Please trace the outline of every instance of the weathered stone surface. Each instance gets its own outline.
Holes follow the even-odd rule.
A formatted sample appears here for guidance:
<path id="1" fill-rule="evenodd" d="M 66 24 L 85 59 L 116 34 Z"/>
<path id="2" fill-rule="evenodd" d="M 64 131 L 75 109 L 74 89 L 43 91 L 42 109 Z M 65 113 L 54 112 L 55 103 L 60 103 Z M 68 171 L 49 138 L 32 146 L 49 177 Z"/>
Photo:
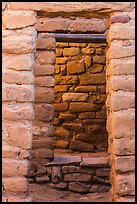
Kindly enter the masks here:
<path id="1" fill-rule="evenodd" d="M 40 137 L 36 137 L 36 139 L 33 135 L 33 138 L 32 145 L 34 149 L 37 148 L 42 148 L 53 149 L 54 145 L 54 141 L 52 137 L 45 137 L 47 138 Z"/>
<path id="2" fill-rule="evenodd" d="M 93 74 L 95 75 L 89 74 L 91 75 L 87 74 L 84 74 L 80 76 L 80 84 L 83 85 L 88 85 L 92 84 L 90 85 L 99 84 L 105 84 L 106 80 L 106 78 L 104 74 Z"/>
<path id="3" fill-rule="evenodd" d="M 91 118 L 95 118 L 95 113 L 93 112 L 83 112 L 85 113 L 80 113 L 78 117 L 81 119 Z"/>
<path id="4" fill-rule="evenodd" d="M 37 51 L 36 54 L 36 65 L 37 63 L 40 64 L 55 64 L 55 52 L 53 51 Z"/>
<path id="5" fill-rule="evenodd" d="M 54 183 L 58 183 L 56 182 L 62 181 L 63 177 L 61 176 L 63 176 L 61 171 L 61 167 L 55 166 L 52 167 L 51 181 Z"/>
<path id="6" fill-rule="evenodd" d="M 130 175 L 120 174 L 116 175 L 115 180 L 115 190 L 118 195 L 135 195 L 135 174 L 133 173 L 128 174 Z"/>
<path id="7" fill-rule="evenodd" d="M 62 96 L 63 101 L 84 101 L 88 98 L 88 94 L 84 93 L 64 93 Z"/>
<path id="8" fill-rule="evenodd" d="M 31 144 L 32 134 L 31 128 L 30 128 L 26 126 L 21 123 L 17 122 L 18 123 L 12 124 L 12 127 L 8 127 L 8 144 L 10 144 L 10 145 L 24 149 L 29 149 L 31 148 Z M 19 137 L 19 136 L 21 132 L 21 137 Z M 16 132 L 15 130 L 16 128 Z"/>
<path id="9" fill-rule="evenodd" d="M 14 54 L 24 54 L 31 53 L 35 50 L 36 46 L 36 44 L 34 40 L 31 36 L 23 35 L 19 36 L 11 35 L 13 36 L 9 36 L 2 39 L 2 49 L 3 53 Z"/>
<path id="10" fill-rule="evenodd" d="M 51 163 L 46 164 L 46 166 L 61 165 L 79 165 L 81 161 L 81 157 L 79 156 L 72 156 L 74 157 L 70 156 L 66 155 L 67 156 L 56 156 L 55 154 L 54 159 Z"/>
<path id="11" fill-rule="evenodd" d="M 133 156 L 121 156 L 123 157 L 117 156 L 119 157 L 115 157 L 115 167 L 114 167 L 116 172 L 119 173 L 131 171 L 134 171 L 135 169 L 135 157 Z"/>
<path id="12" fill-rule="evenodd" d="M 35 178 L 37 183 L 46 183 L 50 181 L 49 177 L 46 175 L 42 175 L 44 176 L 36 176 L 36 178 Z"/>
<path id="13" fill-rule="evenodd" d="M 79 173 L 89 174 L 93 175 L 94 173 L 94 169 L 92 168 L 87 167 L 77 166 L 76 168 L 76 172 Z"/>
<path id="14" fill-rule="evenodd" d="M 66 148 L 68 146 L 69 142 L 70 141 L 62 140 L 58 140 L 55 142 L 55 146 L 59 148 Z"/>
<path id="15" fill-rule="evenodd" d="M 27 12 L 22 12 L 16 11 L 16 12 L 11 11 L 9 12 L 4 14 L 3 19 L 2 19 L 4 27 L 7 29 L 14 29 L 23 28 L 25 27 L 34 25 L 36 23 L 36 19 L 35 16 L 31 15 L 30 11 L 29 13 Z"/>
<path id="16" fill-rule="evenodd" d="M 5 176 L 3 179 L 4 188 L 7 192 L 8 191 L 15 193 L 23 193 L 27 191 L 27 184 L 28 186 L 27 180 L 26 178 L 16 177 L 7 178 Z"/>
<path id="17" fill-rule="evenodd" d="M 78 32 L 78 31 L 83 32 L 87 32 L 91 31 L 89 32 L 104 33 L 107 29 L 107 19 L 103 19 L 93 18 L 89 19 L 91 20 L 87 19 L 82 19 L 78 18 L 75 20 L 70 22 L 70 23 L 69 27 L 72 32 Z"/>
<path id="18" fill-rule="evenodd" d="M 89 54 L 89 55 L 93 53 L 94 53 L 94 48 L 90 48 L 86 47 L 87 48 L 83 48 L 82 51 L 84 54 Z"/>
<path id="19" fill-rule="evenodd" d="M 76 168 L 75 166 L 63 166 L 62 168 L 62 172 L 65 173 L 74 173 Z"/>
<path id="20" fill-rule="evenodd" d="M 54 78 L 51 76 L 37 76 L 35 79 L 35 85 L 39 87 L 53 87 L 55 84 Z"/>
<path id="21" fill-rule="evenodd" d="M 54 75 L 55 71 L 54 65 L 49 64 L 51 65 L 45 64 L 47 65 L 42 65 L 37 63 L 35 67 L 34 74 L 36 77 L 38 76 L 53 75 Z"/>
<path id="22" fill-rule="evenodd" d="M 83 156 L 82 161 L 80 165 L 81 166 L 91 166 L 94 167 L 92 166 L 97 167 L 107 166 L 108 164 L 108 158 L 106 157 L 99 157 L 85 158 L 87 157 L 84 158 Z"/>
<path id="23" fill-rule="evenodd" d="M 100 64 L 94 64 L 94 66 L 90 68 L 90 73 L 98 73 L 102 72 L 103 68 L 104 67 Z"/>
<path id="24" fill-rule="evenodd" d="M 59 86 L 55 86 L 54 89 L 55 92 L 66 92 L 68 90 L 68 86 L 66 85 L 57 85 Z"/>
<path id="25" fill-rule="evenodd" d="M 93 104 L 86 102 L 88 103 L 84 102 L 80 102 L 82 103 L 78 102 L 76 103 L 70 103 L 70 111 L 75 113 L 76 111 L 76 113 L 79 112 L 84 112 L 95 111 L 96 109 L 96 108 L 95 104 Z"/>
<path id="26" fill-rule="evenodd" d="M 97 91 L 97 87 L 95 86 L 77 86 L 74 90 L 77 92 L 83 92 L 81 93 L 86 92 L 93 92 Z"/>
<path id="27" fill-rule="evenodd" d="M 115 15 L 110 17 L 110 22 L 113 23 L 127 23 L 130 19 L 129 15 L 124 15 L 120 14 L 122 15 Z"/>
<path id="28" fill-rule="evenodd" d="M 83 60 L 81 61 L 71 61 L 67 63 L 67 70 L 68 74 L 71 74 L 69 75 L 74 74 L 83 73 L 85 70 L 85 66 Z"/>
<path id="29" fill-rule="evenodd" d="M 24 102 L 32 102 L 34 97 L 34 93 L 33 86 L 29 85 L 17 85 L 13 84 L 7 85 L 9 84 L 3 84 L 2 100 L 5 101 L 9 101 Z"/>
<path id="30" fill-rule="evenodd" d="M 70 131 L 69 131 L 66 129 L 62 127 L 57 127 L 55 130 L 54 135 L 60 138 L 69 138 L 71 135 Z"/>
<path id="31" fill-rule="evenodd" d="M 66 189 L 68 185 L 67 183 L 63 182 L 59 182 L 57 183 L 53 183 L 55 184 L 51 183 L 49 184 L 52 188 L 59 189 Z"/>
<path id="32" fill-rule="evenodd" d="M 55 50 L 55 45 L 56 41 L 55 43 L 55 38 L 44 38 L 40 35 L 38 35 L 38 37 L 36 39 L 36 45 L 37 49 L 41 49 L 44 50 L 42 49 L 47 50 Z"/>
<path id="33" fill-rule="evenodd" d="M 53 109 L 53 105 L 45 104 L 34 104 L 35 119 L 37 120 L 44 121 L 42 122 L 50 121 L 52 120 L 54 115 L 53 116 L 54 112 Z M 39 111 L 40 110 L 42 111 Z"/>
<path id="34" fill-rule="evenodd" d="M 70 121 L 74 119 L 76 119 L 77 116 L 75 114 L 65 113 L 60 113 L 59 115 L 59 119 L 67 120 L 71 120 Z"/>
<path id="35" fill-rule="evenodd" d="M 60 111 L 64 111 L 68 109 L 68 103 L 57 103 L 59 104 L 54 104 L 54 107 L 55 111 L 60 112 Z"/>
<path id="36" fill-rule="evenodd" d="M 119 202 L 135 202 L 135 196 L 122 196 L 124 197 L 120 197 L 116 198 L 116 201 Z"/>
<path id="37" fill-rule="evenodd" d="M 10 104 L 6 103 L 2 105 L 2 114 L 3 118 L 12 120 L 14 117 L 14 120 L 18 120 L 23 119 L 28 120 L 32 120 L 34 116 L 33 111 L 33 105 L 29 103 L 22 104 L 20 103 Z"/>
<path id="38" fill-rule="evenodd" d="M 40 158 L 47 159 L 53 159 L 54 156 L 53 153 L 54 155 L 53 150 L 49 149 L 41 148 L 40 149 L 36 149 L 35 152 L 33 149 L 32 154 L 32 159 L 35 158 L 36 159 Z"/>
<path id="39" fill-rule="evenodd" d="M 86 174 L 74 173 L 70 173 L 72 174 L 65 174 L 64 177 L 64 181 L 71 181 L 69 182 L 74 181 L 90 181 L 92 179 L 92 175 Z"/>
<path id="40" fill-rule="evenodd" d="M 86 143 L 88 142 L 83 142 L 75 140 L 72 140 L 70 144 L 70 148 L 74 150 L 87 151 L 93 151 L 94 147 L 94 145 L 92 144 Z"/>
<path id="41" fill-rule="evenodd" d="M 52 32 L 51 31 L 53 32 L 62 30 L 63 31 L 69 30 L 68 29 L 69 19 L 65 18 L 58 17 L 56 18 L 45 18 L 47 19 L 39 17 L 37 19 L 36 27 L 37 31 L 48 31 Z"/>
<path id="42" fill-rule="evenodd" d="M 91 66 L 92 58 L 91 56 L 87 55 L 83 57 L 85 58 L 84 59 L 86 66 L 86 67 L 90 67 Z"/>
<path id="43" fill-rule="evenodd" d="M 35 100 L 33 100 L 37 103 L 45 103 L 49 104 L 53 103 L 54 99 L 54 92 L 52 88 L 42 87 L 35 87 Z"/>
<path id="44" fill-rule="evenodd" d="M 5 177 L 9 177 L 16 176 L 18 171 L 18 165 L 17 160 L 9 159 L 2 159 L 2 176 Z M 8 167 L 10 168 L 7 168 Z"/>
<path id="45" fill-rule="evenodd" d="M 2 55 L 3 65 L 3 69 L 15 70 L 20 71 L 31 71 L 33 68 L 35 63 L 34 62 L 34 55 L 32 54 L 15 55 L 12 55 L 12 58 L 10 54 L 9 55 L 5 54 Z"/>
<path id="46" fill-rule="evenodd" d="M 110 169 L 108 168 L 98 168 L 97 170 L 96 168 L 95 174 L 96 172 L 96 176 L 102 176 L 100 177 L 104 176 L 109 177 L 110 173 Z"/>
<path id="47" fill-rule="evenodd" d="M 56 84 L 59 85 L 57 84 L 61 85 L 65 84 L 63 85 L 67 84 L 65 85 L 71 85 L 79 83 L 78 82 L 78 77 L 76 76 L 64 76 L 60 77 L 56 76 L 55 79 Z"/>
<path id="48" fill-rule="evenodd" d="M 84 129 L 83 125 L 80 123 L 69 123 L 65 122 L 67 123 L 63 123 L 63 127 L 70 130 L 75 131 L 83 131 Z"/>
<path id="49" fill-rule="evenodd" d="M 70 182 L 68 187 L 70 191 L 78 192 L 79 193 L 84 193 L 82 192 L 87 193 L 88 193 L 90 189 L 90 186 L 92 185 L 87 185 L 83 183 L 79 182 Z"/>
<path id="50" fill-rule="evenodd" d="M 68 58 L 66 57 L 60 57 L 56 58 L 56 63 L 57 65 L 64 64 L 67 62 Z"/>
<path id="51" fill-rule="evenodd" d="M 99 185 L 98 192 L 105 193 L 103 192 L 108 192 L 110 190 L 110 186 L 105 185 L 101 185 L 100 187 Z"/>
<path id="52" fill-rule="evenodd" d="M 63 55 L 66 56 L 73 56 L 78 55 L 80 51 L 79 48 L 76 48 L 73 47 L 69 48 L 64 48 L 63 51 Z"/>

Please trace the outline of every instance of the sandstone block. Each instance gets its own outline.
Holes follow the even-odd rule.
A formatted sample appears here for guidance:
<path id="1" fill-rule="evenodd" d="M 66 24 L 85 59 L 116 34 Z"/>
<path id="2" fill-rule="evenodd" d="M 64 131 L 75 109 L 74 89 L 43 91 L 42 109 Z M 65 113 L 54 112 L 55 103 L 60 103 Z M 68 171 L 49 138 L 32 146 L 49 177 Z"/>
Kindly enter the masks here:
<path id="1" fill-rule="evenodd" d="M 45 87 L 53 87 L 55 84 L 54 77 L 50 76 L 37 76 L 35 79 L 35 84 L 36 86 Z"/>
<path id="2" fill-rule="evenodd" d="M 35 152 L 33 149 L 32 154 L 32 160 L 33 158 L 38 159 L 38 158 L 41 159 L 53 159 L 54 156 L 53 153 L 54 155 L 53 150 L 49 149 L 41 148 L 40 149 L 36 149 Z"/>
<path id="3" fill-rule="evenodd" d="M 84 56 L 84 60 L 87 68 L 88 66 L 88 69 L 91 65 L 92 59 L 92 57 L 88 55 L 89 56 L 85 55 L 87 56 Z"/>
<path id="4" fill-rule="evenodd" d="M 55 50 L 55 45 L 56 41 L 55 43 L 55 38 L 44 38 L 40 35 L 38 35 L 38 37 L 36 39 L 36 45 L 37 49 L 48 50 Z"/>
<path id="5" fill-rule="evenodd" d="M 2 154 L 3 159 L 4 158 L 8 158 L 17 159 L 19 154 L 20 150 L 19 148 L 16 148 L 12 146 L 6 144 L 5 146 L 3 143 Z"/>
<path id="6" fill-rule="evenodd" d="M 118 92 L 113 92 L 113 94 L 111 94 L 110 101 L 109 100 L 109 105 L 110 105 L 112 110 L 116 111 L 125 109 L 134 108 L 135 106 L 135 94 L 133 92 L 129 92 L 117 91 Z"/>
<path id="7" fill-rule="evenodd" d="M 84 157 L 83 156 L 82 161 L 80 165 L 81 166 L 85 166 L 100 167 L 104 167 L 105 165 L 105 168 L 108 164 L 108 158 L 106 157 L 96 157 L 88 158 Z"/>
<path id="8" fill-rule="evenodd" d="M 66 148 L 68 146 L 69 142 L 65 140 L 58 140 L 55 142 L 55 146 L 59 148 Z"/>
<path id="9" fill-rule="evenodd" d="M 83 92 L 81 93 L 86 92 L 92 92 L 97 91 L 97 87 L 95 86 L 78 86 L 74 89 L 76 93 L 77 92 Z"/>
<path id="10" fill-rule="evenodd" d="M 50 178 L 46 175 L 42 175 L 44 176 L 36 176 L 36 182 L 40 184 L 42 183 L 46 183 L 50 181 Z"/>
<path id="11" fill-rule="evenodd" d="M 121 90 L 125 92 L 133 92 L 135 91 L 135 77 L 133 76 L 123 76 L 125 77 L 121 76 L 113 76 L 110 78 L 110 82 L 109 82 L 111 85 L 112 90 L 116 91 Z M 129 94 L 131 93 L 127 93 Z"/>
<path id="12" fill-rule="evenodd" d="M 2 39 L 2 49 L 3 53 L 14 54 L 24 54 L 31 53 L 35 50 L 36 46 L 36 44 L 34 40 L 31 36 L 23 35 L 18 36 L 12 35 L 13 36 L 9 36 Z"/>
<path id="13" fill-rule="evenodd" d="M 3 178 L 4 189 L 7 191 L 13 192 L 14 193 L 22 193 L 26 192 L 28 187 L 27 178 L 16 177 L 12 177 L 10 178 Z"/>
<path id="14" fill-rule="evenodd" d="M 69 63 L 68 61 L 67 68 L 68 75 L 81 73 L 85 72 L 85 66 L 83 61 L 70 61 Z"/>
<path id="15" fill-rule="evenodd" d="M 127 23 L 130 19 L 129 15 L 123 14 L 124 15 L 120 14 L 122 15 L 115 15 L 110 17 L 110 23 Z"/>
<path id="16" fill-rule="evenodd" d="M 11 159 L 2 159 L 2 176 L 5 177 L 9 177 L 16 176 L 17 175 L 18 167 L 17 160 Z"/>
<path id="17" fill-rule="evenodd" d="M 68 29 L 69 20 L 64 18 L 59 17 L 55 18 L 45 18 L 47 19 L 43 18 L 40 17 L 38 18 L 37 19 L 36 27 L 37 31 L 48 31 L 52 32 L 51 31 L 53 32 L 62 30 L 63 31 L 69 30 Z"/>
<path id="18" fill-rule="evenodd" d="M 115 200 L 118 202 L 135 202 L 135 196 L 125 196 L 121 197 L 119 197 Z"/>
<path id="19" fill-rule="evenodd" d="M 23 13 L 17 12 L 9 12 L 11 13 L 4 14 L 3 19 L 2 19 L 4 27 L 7 29 L 12 29 L 12 30 L 14 29 L 23 28 L 25 27 L 34 25 L 36 23 L 36 19 L 35 16 L 27 14 L 22 12 Z"/>
<path id="20" fill-rule="evenodd" d="M 109 177 L 110 173 L 110 169 L 108 168 L 99 168 L 97 169 L 96 169 L 95 173 L 96 171 L 95 175 L 96 173 L 96 176 L 105 177 Z"/>
<path id="21" fill-rule="evenodd" d="M 104 33 L 106 31 L 107 27 L 106 22 L 107 24 L 107 19 L 101 19 L 95 18 L 87 19 L 83 19 L 77 18 L 77 20 L 70 21 L 69 28 L 71 31 L 72 32 L 93 32 L 91 31 L 98 33 Z"/>
<path id="22" fill-rule="evenodd" d="M 18 147 L 24 149 L 29 149 L 31 148 L 31 144 L 32 134 L 31 128 L 29 128 L 26 126 L 20 123 L 16 123 L 11 126 L 13 127 L 8 127 L 8 134 L 9 132 L 8 139 L 8 144 L 12 145 L 16 147 Z M 15 130 L 16 128 L 16 132 Z"/>
<path id="23" fill-rule="evenodd" d="M 110 186 L 105 185 L 101 185 L 100 187 L 99 185 L 98 192 L 105 193 L 103 192 L 108 192 L 110 190 Z"/>
<path id="24" fill-rule="evenodd" d="M 62 168 L 62 172 L 66 174 L 67 173 L 74 173 L 75 172 L 75 168 L 77 167 L 73 166 L 63 166 Z"/>
<path id="25" fill-rule="evenodd" d="M 67 73 L 67 69 L 66 65 L 60 65 L 60 71 L 62 76 L 66 75 Z"/>
<path id="26" fill-rule="evenodd" d="M 119 157 L 115 157 L 115 162 L 114 167 L 116 172 L 119 173 L 131 171 L 134 171 L 135 169 L 135 157 L 133 156 L 121 156 L 123 157 L 117 156 Z"/>
<path id="27" fill-rule="evenodd" d="M 29 170 L 30 170 L 30 166 L 29 161 L 25 160 L 27 161 L 21 161 L 18 168 L 18 175 L 23 176 L 28 176 Z"/>
<path id="28" fill-rule="evenodd" d="M 55 69 L 54 65 L 49 64 L 48 66 L 48 64 L 44 65 L 39 64 L 37 63 L 35 67 L 34 74 L 36 77 L 38 76 L 53 75 L 54 75 L 55 71 Z"/>
<path id="29" fill-rule="evenodd" d="M 53 51 L 37 51 L 36 54 L 36 64 L 45 64 L 43 65 L 48 64 L 55 64 L 55 52 Z"/>
<path id="30" fill-rule="evenodd" d="M 107 118 L 106 112 L 104 111 L 98 111 L 100 112 L 96 112 L 96 118 L 102 118 L 100 119 L 105 118 L 103 119 Z"/>
<path id="31" fill-rule="evenodd" d="M 15 83 L 19 85 L 24 84 L 33 84 L 34 82 L 34 77 L 32 72 L 20 72 L 22 73 L 13 71 L 9 71 L 7 72 L 2 72 L 2 81 L 10 84 L 15 84 Z"/>
<path id="32" fill-rule="evenodd" d="M 21 104 L 22 103 L 8 104 L 6 103 L 2 105 L 2 114 L 3 118 L 13 120 L 14 117 L 14 120 L 18 120 L 22 119 L 27 120 L 32 120 L 34 116 L 33 111 L 33 105 L 29 103 Z"/>
<path id="33" fill-rule="evenodd" d="M 83 101 L 87 100 L 88 96 L 88 94 L 84 93 L 64 93 L 62 96 L 62 100 L 65 101 Z"/>
<path id="34" fill-rule="evenodd" d="M 86 47 L 87 48 L 83 48 L 82 51 L 84 54 L 89 54 L 89 55 L 94 53 L 94 48 L 90 48 Z"/>
<path id="35" fill-rule="evenodd" d="M 61 169 L 60 165 L 59 167 L 57 166 L 53 166 L 52 169 L 51 180 L 54 184 L 55 183 L 62 181 L 63 177 L 61 170 Z"/>
<path id="36" fill-rule="evenodd" d="M 45 103 L 49 104 L 53 103 L 54 99 L 54 92 L 52 88 L 42 87 L 35 87 L 35 102 L 40 103 Z"/>
<path id="37" fill-rule="evenodd" d="M 102 55 L 97 55 L 93 57 L 93 62 L 96 63 L 105 64 L 106 62 L 106 56 Z"/>
<path id="38" fill-rule="evenodd" d="M 134 155 L 135 153 L 135 139 L 134 137 L 132 138 L 127 138 L 115 139 L 113 142 L 113 150 L 114 154 L 123 156 L 130 155 Z"/>
<path id="39" fill-rule="evenodd" d="M 83 112 L 85 113 L 80 113 L 78 117 L 78 118 L 82 119 L 91 118 L 95 118 L 95 113 L 93 112 Z"/>
<path id="40" fill-rule="evenodd" d="M 60 113 L 59 115 L 59 119 L 66 120 L 70 120 L 71 121 L 77 118 L 78 117 L 74 114 L 66 113 Z"/>
<path id="41" fill-rule="evenodd" d="M 84 151 L 88 151 L 86 152 L 90 151 L 93 151 L 94 147 L 94 145 L 86 142 L 76 141 L 78 140 L 72 140 L 70 144 L 70 149 Z"/>
<path id="42" fill-rule="evenodd" d="M 45 122 L 47 121 L 51 121 L 53 118 L 54 111 L 53 109 L 53 105 L 45 104 L 34 104 L 35 119 L 38 120 Z"/>
<path id="43" fill-rule="evenodd" d="M 115 180 L 115 189 L 117 194 L 120 195 L 135 195 L 135 174 L 133 173 L 128 174 L 130 175 L 124 175 L 126 174 L 121 175 L 121 174 L 116 175 Z"/>
<path id="44" fill-rule="evenodd" d="M 62 56 L 63 53 L 63 49 L 61 48 L 56 47 L 56 57 L 58 57 Z"/>
<path id="45" fill-rule="evenodd" d="M 78 83 L 78 77 L 76 76 L 55 76 L 55 79 L 56 85 L 74 85 Z"/>
<path id="46" fill-rule="evenodd" d="M 52 184 L 54 183 L 49 184 L 52 188 L 59 189 L 66 189 L 68 185 L 67 183 L 61 182 L 57 182 L 59 183 L 56 183 Z"/>
<path id="47" fill-rule="evenodd" d="M 135 38 L 135 28 L 134 26 L 130 26 L 130 29 L 129 26 L 125 25 L 111 25 L 108 35 L 108 42 L 110 42 L 117 39 L 118 40 L 125 40 L 123 39 L 134 40 Z"/>
<path id="48" fill-rule="evenodd" d="M 75 173 L 71 173 L 69 174 L 70 173 L 64 175 L 64 181 L 70 182 L 73 181 L 86 181 L 84 182 L 89 181 L 92 179 L 92 175 L 85 174 Z"/>
<path id="49" fill-rule="evenodd" d="M 79 48 L 71 47 L 69 48 L 64 48 L 63 51 L 63 55 L 66 56 L 74 56 L 78 55 L 80 51 Z"/>
<path id="50" fill-rule="evenodd" d="M 94 64 L 93 67 L 90 68 L 90 73 L 98 73 L 102 72 L 103 68 L 104 67 L 100 64 Z"/>
<path id="51" fill-rule="evenodd" d="M 54 110 L 58 112 L 67 110 L 68 108 L 68 103 L 57 103 L 59 104 L 54 104 Z"/>
<path id="52" fill-rule="evenodd" d="M 96 109 L 96 108 L 95 104 L 83 102 L 79 103 L 81 102 L 76 102 L 78 103 L 70 103 L 70 111 L 75 113 L 80 112 L 86 112 L 95 111 Z"/>
<path id="53" fill-rule="evenodd" d="M 66 57 L 57 57 L 56 59 L 56 63 L 57 65 L 64 64 L 67 62 L 68 58 Z"/>
<path id="54" fill-rule="evenodd" d="M 123 138 L 127 137 L 132 136 L 135 134 L 135 123 L 134 119 L 135 121 L 134 109 L 131 108 L 131 109 L 120 111 L 116 111 L 118 112 L 113 113 L 112 118 L 112 127 L 111 125 L 113 133 L 116 138 L 125 137 Z"/>
<path id="55" fill-rule="evenodd" d="M 52 137 L 37 137 L 33 136 L 33 140 L 32 143 L 33 149 L 38 148 L 53 149 L 54 145 L 54 141 Z"/>
<path id="56" fill-rule="evenodd" d="M 79 193 L 88 193 L 90 189 L 91 185 L 87 185 L 83 183 L 79 182 L 70 182 L 68 187 L 70 191 L 76 192 Z"/>
<path id="57" fill-rule="evenodd" d="M 131 45 L 127 47 L 128 46 L 123 46 L 122 43 L 124 41 L 120 40 L 113 40 L 115 41 L 111 42 L 110 47 L 108 49 L 107 54 L 107 58 L 109 55 L 109 59 L 121 58 L 130 57 L 135 55 L 135 45 L 134 40 L 130 41 L 131 43 Z"/>
<path id="58" fill-rule="evenodd" d="M 68 86 L 66 85 L 60 85 L 62 86 L 58 85 L 54 87 L 54 91 L 57 92 L 67 92 L 68 88 Z"/>
<path id="59" fill-rule="evenodd" d="M 92 193 L 96 193 L 98 191 L 99 185 L 100 184 L 93 184 L 91 187 L 90 192 Z"/>
<path id="60" fill-rule="evenodd" d="M 76 131 L 83 131 L 84 129 L 83 125 L 80 123 L 70 123 L 64 122 L 63 125 L 63 127 L 69 130 Z"/>
<path id="61" fill-rule="evenodd" d="M 109 62 L 108 68 L 106 70 L 106 74 L 109 75 L 119 75 L 123 74 L 124 76 L 124 74 L 127 75 L 134 75 L 135 73 L 135 58 L 133 57 L 127 57 L 129 58 L 115 59 L 111 59 Z"/>
<path id="62" fill-rule="evenodd" d="M 77 166 L 76 169 L 77 174 L 78 173 L 91 174 L 93 175 L 94 173 L 94 168 L 85 167 Z"/>
<path id="63" fill-rule="evenodd" d="M 80 85 L 88 85 L 101 84 L 105 84 L 106 82 L 106 78 L 105 74 L 93 74 L 95 75 L 91 74 L 84 74 L 80 76 Z"/>
<path id="64" fill-rule="evenodd" d="M 24 102 L 32 102 L 34 97 L 34 93 L 33 86 L 29 85 L 16 85 L 12 84 L 8 85 L 7 84 L 3 84 L 3 91 L 2 95 L 3 93 L 2 97 L 3 101 L 9 101 Z"/>
<path id="65" fill-rule="evenodd" d="M 70 130 L 69 132 L 67 129 L 66 129 L 62 127 L 56 127 L 54 134 L 56 136 L 60 138 L 65 138 L 63 139 L 68 138 L 71 136 Z"/>

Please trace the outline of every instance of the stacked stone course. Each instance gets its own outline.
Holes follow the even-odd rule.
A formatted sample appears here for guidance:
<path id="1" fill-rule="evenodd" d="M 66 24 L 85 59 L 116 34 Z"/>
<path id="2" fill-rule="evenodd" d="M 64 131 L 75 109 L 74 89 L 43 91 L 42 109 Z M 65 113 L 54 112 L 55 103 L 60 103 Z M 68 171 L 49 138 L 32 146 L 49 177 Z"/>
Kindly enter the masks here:
<path id="1" fill-rule="evenodd" d="M 55 125 L 54 139 L 56 148 L 75 150 L 82 151 L 100 151 L 108 149 L 107 148 L 106 115 L 105 103 L 106 99 L 106 87 L 105 66 L 106 58 L 105 60 L 106 43 L 100 43 L 62 43 L 56 42 L 56 62 L 55 69 L 54 106 L 55 113 L 54 120 L 54 127 Z"/>

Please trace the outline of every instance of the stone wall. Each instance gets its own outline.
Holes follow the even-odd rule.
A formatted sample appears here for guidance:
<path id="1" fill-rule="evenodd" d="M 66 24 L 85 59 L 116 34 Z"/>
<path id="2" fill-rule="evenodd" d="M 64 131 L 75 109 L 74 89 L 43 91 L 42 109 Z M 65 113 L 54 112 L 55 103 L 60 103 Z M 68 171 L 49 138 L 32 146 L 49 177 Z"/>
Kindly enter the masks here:
<path id="1" fill-rule="evenodd" d="M 3 183 L 3 201 L 12 201 L 16 202 L 25 201 L 29 202 L 28 179 L 27 180 L 30 155 L 32 132 L 32 123 L 34 111 L 33 104 L 34 96 L 33 73 L 35 62 L 34 54 L 35 52 L 35 39 L 36 33 L 35 18 L 36 12 L 41 15 L 50 18 L 57 17 L 74 19 L 84 17 L 89 18 L 87 19 L 107 16 L 109 20 L 109 31 L 107 37 L 107 41 L 109 48 L 106 57 L 107 67 L 106 72 L 107 78 L 107 129 L 109 136 L 109 160 L 111 168 L 110 179 L 111 184 L 110 199 L 113 202 L 135 202 L 135 168 L 134 164 L 135 154 L 134 144 L 135 142 L 134 112 L 135 108 L 134 101 L 134 94 L 135 86 L 134 82 L 135 68 L 135 52 L 134 48 L 135 42 L 135 2 L 62 2 L 62 4 L 55 2 L 2 2 L 3 15 L 2 18 L 2 44 L 3 60 L 2 65 L 3 83 L 2 85 L 3 89 L 2 102 L 3 114 L 2 123 L 3 127 L 2 138 L 2 155 L 3 159 L 2 163 L 3 169 L 2 175 Z M 47 32 L 54 32 L 54 27 L 58 22 L 58 26 L 55 30 L 61 32 L 65 26 L 65 32 L 70 24 L 64 24 L 59 19 Z M 92 28 L 88 24 L 84 29 L 89 32 L 88 27 Z M 46 52 L 47 59 L 51 59 L 48 52 Z M 78 25 L 77 29 L 74 28 L 74 32 L 80 29 Z M 41 125 L 41 130 L 45 129 Z M 74 25 L 77 26 L 77 20 Z M 80 28 L 82 33 L 82 28 Z M 21 137 L 19 137 L 21 132 Z"/>
<path id="2" fill-rule="evenodd" d="M 29 160 L 31 156 L 30 152 L 32 145 L 32 122 L 34 115 L 33 105 L 34 97 L 34 78 L 33 71 L 35 64 L 35 58 L 34 58 L 36 43 L 35 44 L 37 34 L 35 28 L 36 18 L 36 13 L 33 11 L 12 11 L 7 8 L 8 10 L 3 11 L 2 16 L 2 64 L 2 117 L 3 115 L 2 122 L 2 186 L 3 202 L 13 202 L 17 201 L 22 202 L 27 202 L 31 201 L 28 192 L 28 180 L 27 178 L 30 166 Z"/>
<path id="3" fill-rule="evenodd" d="M 58 148 L 82 151 L 98 151 L 107 150 L 107 143 L 106 120 L 106 110 L 105 106 L 106 96 L 106 74 L 105 72 L 106 66 L 105 67 L 106 60 L 105 54 L 106 50 L 106 43 L 71 43 L 67 42 L 63 43 L 56 42 L 56 60 L 55 71 L 54 104 L 54 123 L 55 129 L 54 136 L 55 146 Z"/>

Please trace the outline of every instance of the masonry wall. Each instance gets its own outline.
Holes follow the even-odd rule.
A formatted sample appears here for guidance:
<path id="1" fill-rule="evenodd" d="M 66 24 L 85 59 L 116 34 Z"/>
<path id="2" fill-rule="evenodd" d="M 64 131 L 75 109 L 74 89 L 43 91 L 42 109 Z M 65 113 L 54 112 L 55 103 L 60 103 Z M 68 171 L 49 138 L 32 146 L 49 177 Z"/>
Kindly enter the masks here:
<path id="1" fill-rule="evenodd" d="M 105 74 L 106 65 L 105 67 L 106 59 L 105 55 L 106 49 L 106 43 L 71 43 L 67 42 L 63 43 L 56 42 L 56 55 L 55 76 L 54 99 L 54 124 L 55 130 L 54 134 L 55 148 L 77 151 L 86 151 L 90 152 L 107 150 L 107 144 L 106 117 L 106 109 L 105 105 L 106 97 L 106 72 Z"/>
<path id="2" fill-rule="evenodd" d="M 32 122 L 34 115 L 34 110 L 33 106 L 34 96 L 33 71 L 35 63 L 34 55 L 36 46 L 35 45 L 36 29 L 35 24 L 36 20 L 35 18 L 36 12 L 44 13 L 48 16 L 61 16 L 65 15 L 73 18 L 83 16 L 90 18 L 97 15 L 110 17 L 109 31 L 107 35 L 107 41 L 109 48 L 106 56 L 107 66 L 106 72 L 107 78 L 107 129 L 109 136 L 109 159 L 111 167 L 110 180 L 111 183 L 110 200 L 117 202 L 129 201 L 134 202 L 135 196 L 135 168 L 134 164 L 135 154 L 134 143 L 135 145 L 134 118 L 134 96 L 135 86 L 134 82 L 135 66 L 135 52 L 134 48 L 135 42 L 135 6 L 134 2 L 110 2 L 106 4 L 105 2 L 62 2 L 61 6 L 58 2 L 9 2 L 11 3 L 2 2 L 3 12 L 2 40 L 3 64 L 2 63 L 3 89 L 2 101 L 3 115 L 2 121 L 3 129 L 2 137 L 3 141 L 2 144 L 3 170 L 2 174 L 3 180 L 3 201 L 25 201 L 30 202 L 27 179 L 32 137 Z M 59 28 L 62 24 L 59 25 L 58 31 L 63 29 Z M 62 27 L 64 28 L 64 23 Z"/>

